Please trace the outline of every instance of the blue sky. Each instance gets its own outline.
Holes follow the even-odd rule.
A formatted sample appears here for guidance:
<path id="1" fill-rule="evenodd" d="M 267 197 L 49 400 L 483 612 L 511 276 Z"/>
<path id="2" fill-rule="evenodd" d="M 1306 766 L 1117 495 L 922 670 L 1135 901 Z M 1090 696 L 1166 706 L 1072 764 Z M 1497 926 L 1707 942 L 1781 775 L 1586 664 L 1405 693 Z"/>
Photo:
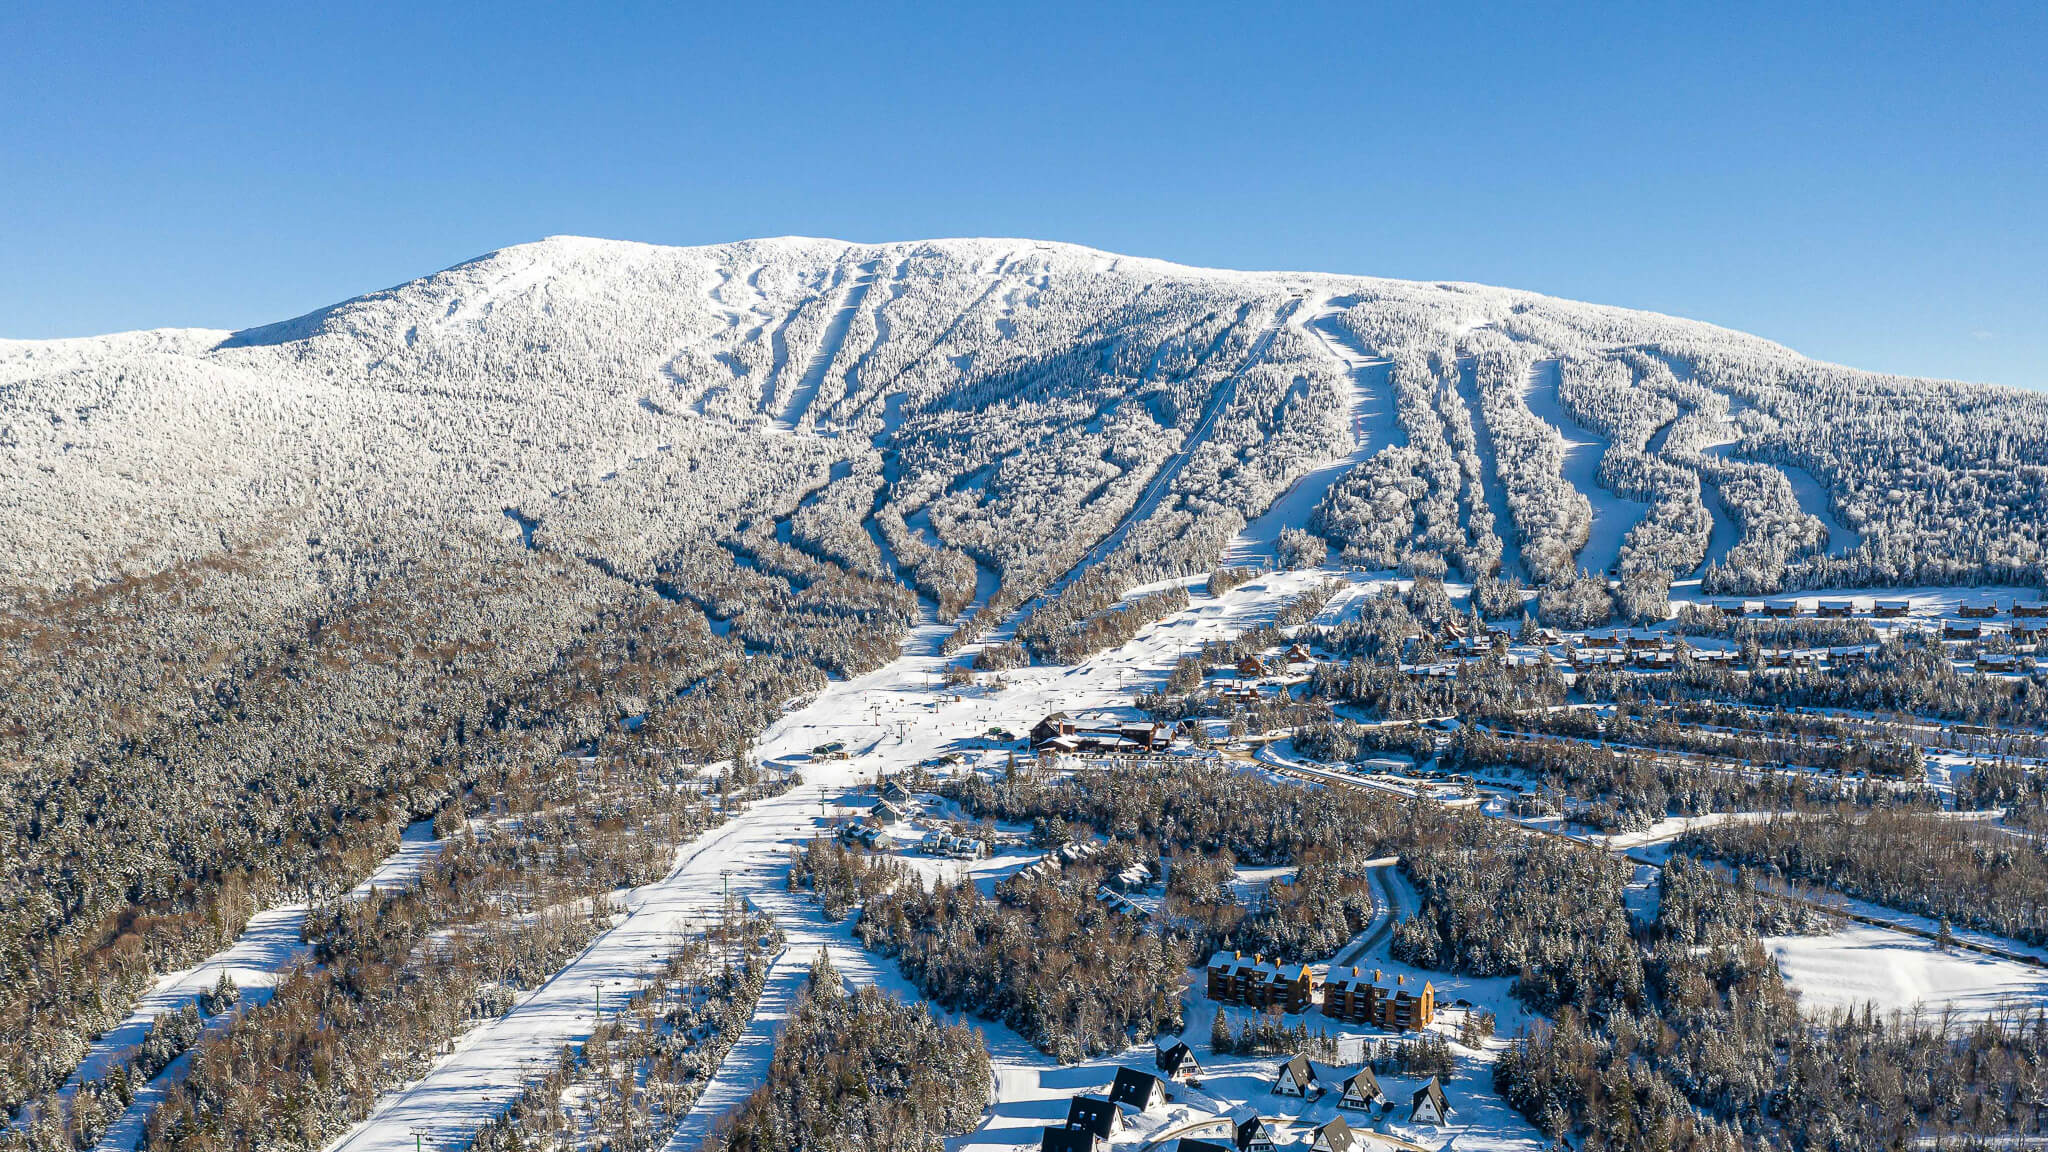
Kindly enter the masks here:
<path id="1" fill-rule="evenodd" d="M 1867 368 L 2048 388 L 2048 25 L 2042 5 L 1693 6 L 1183 5 L 531 5 L 61 5 L 33 1 L 0 9 L 0 336 L 47 337 L 166 325 L 245 326 L 288 316 L 556 232 L 686 244 L 793 233 L 874 241 L 956 235 L 1031 235 L 1199 264 L 1479 281 L 1696 317 L 1774 338 L 1811 355 Z"/>

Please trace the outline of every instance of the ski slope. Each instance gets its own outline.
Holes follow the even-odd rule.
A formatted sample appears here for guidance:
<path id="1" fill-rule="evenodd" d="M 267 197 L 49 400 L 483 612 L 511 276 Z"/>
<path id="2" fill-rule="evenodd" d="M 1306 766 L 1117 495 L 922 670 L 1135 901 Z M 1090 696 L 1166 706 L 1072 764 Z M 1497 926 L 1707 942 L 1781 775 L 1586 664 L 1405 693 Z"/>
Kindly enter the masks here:
<path id="1" fill-rule="evenodd" d="M 1342 365 L 1349 389 L 1346 399 L 1346 421 L 1354 446 L 1348 454 L 1320 463 L 1303 475 L 1261 515 L 1249 523 L 1230 543 L 1223 556 L 1224 564 L 1239 565 L 1276 560 L 1278 535 L 1285 527 L 1306 527 L 1333 484 L 1377 452 L 1398 442 L 1399 431 L 1392 394 L 1391 361 L 1367 356 L 1332 319 L 1342 310 L 1327 299 L 1314 309 L 1305 308 L 1288 322 Z"/>
<path id="2" fill-rule="evenodd" d="M 1647 515 L 1649 505 L 1618 495 L 1600 484 L 1597 471 L 1608 444 L 1604 438 L 1574 421 L 1558 397 L 1560 366 L 1554 359 L 1537 362 L 1524 398 L 1533 414 L 1556 429 L 1566 439 L 1567 449 L 1561 473 L 1592 505 L 1592 524 L 1587 541 L 1578 554 L 1579 566 L 1596 573 L 1605 573 L 1616 566 L 1622 545 L 1629 531 Z"/>
<path id="3" fill-rule="evenodd" d="M 471 1029 L 425 1077 L 383 1098 L 369 1117 L 329 1146 L 330 1152 L 408 1152 L 417 1132 L 430 1143 L 460 1143 L 513 1100 L 538 1063 L 589 1037 L 601 995 L 622 993 L 669 951 L 676 934 L 716 918 L 725 891 L 775 914 L 792 941 L 781 964 L 806 968 L 818 945 L 830 947 L 842 973 L 886 976 L 885 969 L 789 898 L 783 883 L 788 852 L 824 828 L 830 805 L 880 772 L 948 751 L 977 747 L 979 735 L 994 725 L 1021 731 L 1051 711 L 1124 708 L 1131 689 L 1164 679 L 1181 652 L 1270 620 L 1286 601 L 1331 574 L 1306 571 L 1274 574 L 1215 598 L 1199 595 L 1189 610 L 1153 625 L 1128 644 L 1073 667 L 1035 666 L 1005 673 L 1009 688 L 984 695 L 955 695 L 927 686 L 950 660 L 935 653 L 947 627 L 930 623 L 914 630 L 898 660 L 866 676 L 831 683 L 816 698 L 777 721 L 755 747 L 762 762 L 802 766 L 803 784 L 778 797 L 763 800 L 681 849 L 670 872 L 657 882 L 620 894 L 626 917 L 502 1017 Z M 722 1102 L 733 1102 L 750 1061 L 761 1060 L 774 1020 L 755 1026 L 729 1056 L 736 1073 L 718 1097 L 701 1099 L 688 1121 L 702 1131 Z M 834 739 L 848 743 L 851 759 L 810 761 L 807 750 Z M 1003 1060 L 1028 1063 L 1034 1058 L 982 1021 Z M 790 975 L 779 969 L 770 989 L 783 999 L 763 1004 L 788 1003 Z M 896 738 L 898 720 L 909 721 L 905 740 Z"/>

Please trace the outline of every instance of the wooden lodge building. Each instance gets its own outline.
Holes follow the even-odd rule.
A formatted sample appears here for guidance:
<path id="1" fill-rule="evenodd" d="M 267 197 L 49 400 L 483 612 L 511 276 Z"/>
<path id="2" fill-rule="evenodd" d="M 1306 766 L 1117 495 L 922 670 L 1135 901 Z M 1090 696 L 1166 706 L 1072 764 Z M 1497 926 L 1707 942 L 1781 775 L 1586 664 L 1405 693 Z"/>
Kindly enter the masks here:
<path id="1" fill-rule="evenodd" d="M 1324 1015 L 1348 1022 L 1370 1024 L 1393 1031 L 1418 1031 L 1433 1023 L 1436 1005 L 1433 984 L 1425 982 L 1417 994 L 1399 986 L 1405 978 L 1397 978 L 1397 987 L 1391 989 L 1381 986 L 1382 973 L 1375 969 L 1370 980 L 1363 976 L 1355 966 L 1346 973 L 1333 973 L 1322 986 L 1322 1010 Z"/>
<path id="2" fill-rule="evenodd" d="M 1263 1009 L 1275 1006 L 1288 1013 L 1302 1013 L 1319 1002 L 1324 1015 L 1347 1022 L 1368 1024 L 1393 1031 L 1419 1031 L 1434 1022 L 1436 1007 L 1434 985 L 1426 981 L 1413 992 L 1405 986 L 1405 977 L 1397 977 L 1394 988 L 1383 986 L 1384 974 L 1376 969 L 1368 978 L 1355 967 L 1333 971 L 1321 982 L 1307 965 L 1279 965 L 1256 954 L 1248 959 L 1240 952 L 1218 952 L 1206 965 L 1206 995 L 1214 1002 Z"/>
<path id="3" fill-rule="evenodd" d="M 1054 712 L 1043 719 L 1029 731 L 1030 745 L 1034 750 L 1047 750 L 1056 752 L 1147 753 L 1165 748 L 1171 742 L 1172 731 L 1166 724 L 1150 721 L 1122 721 L 1111 718 L 1077 718 L 1065 712 Z"/>
<path id="4" fill-rule="evenodd" d="M 1262 1009 L 1276 1005 L 1289 1014 L 1304 1012 L 1314 1003 L 1317 981 L 1307 965 L 1282 965 L 1268 961 L 1256 954 L 1248 960 L 1241 952 L 1218 952 L 1207 964 L 1207 996 L 1220 1004 L 1233 1004 Z"/>

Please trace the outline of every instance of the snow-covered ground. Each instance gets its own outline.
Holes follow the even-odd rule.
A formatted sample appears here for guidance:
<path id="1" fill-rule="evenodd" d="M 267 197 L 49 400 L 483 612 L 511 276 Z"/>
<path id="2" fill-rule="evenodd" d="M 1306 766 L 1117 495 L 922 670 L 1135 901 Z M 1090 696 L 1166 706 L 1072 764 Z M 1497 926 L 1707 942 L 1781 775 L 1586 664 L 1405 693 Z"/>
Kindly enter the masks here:
<path id="1" fill-rule="evenodd" d="M 416 1128 L 430 1141 L 459 1141 L 507 1105 L 539 1062 L 587 1037 L 596 1019 L 596 996 L 607 990 L 623 992 L 670 947 L 676 932 L 714 917 L 728 884 L 732 895 L 781 912 L 787 851 L 825 828 L 833 803 L 855 787 L 938 754 L 976 747 L 991 726 L 1022 732 L 1050 711 L 1126 708 L 1130 693 L 1165 676 L 1181 652 L 1270 620 L 1283 604 L 1333 573 L 1307 571 L 1272 574 L 1214 598 L 1199 594 L 1190 609 L 1149 627 L 1130 643 L 1072 667 L 1032 667 L 1005 672 L 1006 689 L 978 694 L 956 694 L 930 686 L 949 660 L 936 654 L 946 626 L 925 624 L 908 637 L 902 658 L 868 675 L 831 683 L 813 701 L 790 711 L 764 734 L 755 749 L 762 762 L 801 766 L 803 785 L 759 803 L 680 850 L 673 869 L 659 881 L 619 895 L 626 918 L 503 1016 L 471 1030 L 421 1081 L 384 1097 L 370 1117 L 331 1146 L 336 1152 L 402 1152 L 413 1147 Z M 807 751 L 832 740 L 846 742 L 850 759 L 811 761 Z M 761 1043 L 752 1031 L 735 1054 L 740 1068 Z M 848 951 L 842 971 L 858 971 L 861 961 Z M 698 1109 L 715 1111 L 718 1101 L 707 1093 Z M 802 919 L 793 911 L 783 927 L 801 929 Z"/>
<path id="2" fill-rule="evenodd" d="M 2040 1003 L 2048 994 L 2048 970 L 1967 951 L 1940 951 L 1932 941 L 1865 925 L 1854 925 L 1828 936 L 1768 937 L 1763 941 L 1807 1009 L 1859 1008 L 1873 1002 L 1880 1012 L 1924 1010 L 1931 1017 L 1947 1009 L 1972 1018 L 2021 1002 Z"/>
<path id="3" fill-rule="evenodd" d="M 306 952 L 300 936 L 310 905 L 292 902 L 255 914 L 233 944 L 190 968 L 163 976 L 138 1002 L 126 1021 L 94 1042 L 86 1058 L 63 1087 L 59 1098 L 67 1097 L 83 1083 L 103 1076 L 132 1055 L 146 1037 L 157 1014 L 177 1011 L 212 989 L 224 974 L 238 986 L 242 1005 L 260 1005 L 269 999 L 278 981 Z M 385 891 L 412 883 L 442 844 L 433 837 L 432 821 L 419 821 L 404 829 L 399 847 L 346 896 L 358 900 L 374 889 Z M 99 1148 L 129 1150 L 141 1135 L 149 1114 L 185 1076 L 192 1056 L 188 1052 L 171 1063 L 139 1090 L 127 1109 L 104 1133 Z M 225 1028 L 233 1014 L 225 1011 L 208 1021 L 209 1033 Z"/>

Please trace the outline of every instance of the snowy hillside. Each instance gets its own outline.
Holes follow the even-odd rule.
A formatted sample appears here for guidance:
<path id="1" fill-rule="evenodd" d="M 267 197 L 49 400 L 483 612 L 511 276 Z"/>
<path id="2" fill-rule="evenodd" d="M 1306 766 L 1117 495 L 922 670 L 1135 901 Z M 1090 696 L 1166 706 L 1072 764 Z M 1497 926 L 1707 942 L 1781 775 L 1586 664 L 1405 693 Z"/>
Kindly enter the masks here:
<path id="1" fill-rule="evenodd" d="M 860 245 L 794 238 L 685 249 L 556 237 L 267 327 L 0 344 L 0 988 L 0 1148 L 194 1150 L 223 1133 L 292 1131 L 287 1148 L 536 1147 L 682 1147 L 793 1094 L 749 1092 L 847 1022 L 939 1055 L 988 1046 L 990 1088 L 960 1078 L 945 1110 L 958 1146 L 1021 1146 L 1158 1028 L 1209 1021 L 1213 1084 L 1124 1134 L 1189 1134 L 1267 1096 L 1268 1058 L 1310 1037 L 1239 1020 L 1190 991 L 1213 945 L 1404 971 L 1459 999 L 1417 1047 L 1357 1030 L 1317 1037 L 1321 1061 L 1379 1061 L 1390 1085 L 1456 1075 L 1453 1128 L 1380 1117 L 1367 1146 L 1524 1148 L 1604 1121 L 1551 1086 L 1586 1082 L 1578 1026 L 1605 1044 L 1640 1027 L 1730 1033 L 1704 987 L 1739 977 L 1756 1091 L 1809 1023 L 1773 971 L 1824 984 L 1861 948 L 1976 987 L 1949 999 L 1974 1011 L 2034 990 L 2048 869 L 2015 848 L 2048 829 L 2042 664 L 2048 396 L 1855 372 L 1708 325 L 1473 285 L 1206 270 L 1021 239 Z M 1937 928 L 1854 912 L 1869 941 L 1842 940 L 1829 902 L 1785 906 L 1670 860 L 1687 855 L 1827 871 Z M 1714 1052 L 1640 1090 L 1668 1128 L 1724 1136 L 1759 1112 L 1756 1095 L 1686 1098 Z M 848 976 L 986 1023 L 982 1036 L 873 997 L 831 1008 L 804 991 L 820 952 Z M 2018 878 L 1988 898 L 1932 863 L 1989 862 Z M 1748 605 L 1745 595 L 1830 586 L 1886 591 Z M 1325 1100 L 1284 1120 L 1302 1150 L 1336 1106 Z M 1700 959 L 1706 938 L 1753 948 L 1755 970 Z M 1568 1026 L 1526 1045 L 1493 1031 L 1541 1016 Z M 1996 965 L 1946 957 L 1949 916 Z M 1934 978 L 1853 983 L 1904 1005 Z M 1828 835 L 1865 871 L 1785 848 Z M 1820 805 L 1843 818 L 1754 825 L 1747 818 Z M 1499 908 L 1505 937 L 1454 909 Z"/>
<path id="2" fill-rule="evenodd" d="M 1887 378 L 1816 364 L 1772 344 L 1702 324 L 1479 286 L 1202 270 L 1037 241 L 963 240 L 877 245 L 786 238 L 691 249 L 554 237 L 292 320 L 234 334 L 188 331 L 0 345 L 0 574 L 32 588 L 148 571 L 289 525 L 328 544 L 405 521 L 517 543 L 524 518 L 535 546 L 587 554 L 643 575 L 675 562 L 678 549 L 786 512 L 799 496 L 832 485 L 797 526 L 799 548 L 881 576 L 931 553 L 929 582 L 967 580 L 959 551 L 1000 576 L 1014 600 L 1031 596 L 1139 506 L 1145 521 L 1117 541 L 1137 566 L 1160 575 L 1195 571 L 1309 469 L 1332 494 L 1289 504 L 1354 561 L 1553 582 L 1577 568 L 1710 577 L 1725 590 L 2039 572 L 2048 400 L 1998 389 Z"/>

